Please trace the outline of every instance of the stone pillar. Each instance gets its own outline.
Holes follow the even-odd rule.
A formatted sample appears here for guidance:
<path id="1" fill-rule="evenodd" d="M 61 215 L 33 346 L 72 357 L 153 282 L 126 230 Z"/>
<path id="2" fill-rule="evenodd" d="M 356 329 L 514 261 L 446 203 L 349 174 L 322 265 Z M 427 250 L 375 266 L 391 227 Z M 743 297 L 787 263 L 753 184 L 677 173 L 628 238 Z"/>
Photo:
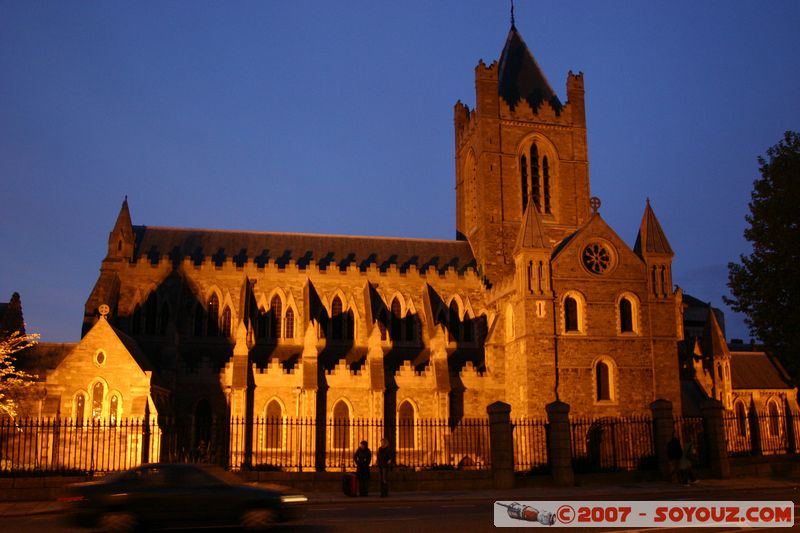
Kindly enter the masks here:
<path id="1" fill-rule="evenodd" d="M 499 401 L 487 406 L 487 412 L 489 417 L 490 431 L 490 445 L 494 488 L 501 489 L 514 488 L 514 461 L 513 438 L 510 416 L 511 406 Z"/>
<path id="2" fill-rule="evenodd" d="M 723 415 L 724 411 L 724 407 L 720 401 L 712 399 L 708 399 L 701 402 L 701 410 L 703 421 L 705 436 L 708 448 L 710 467 L 715 478 L 724 479 L 730 478 L 730 467 L 726 441 Z"/>
<path id="3" fill-rule="evenodd" d="M 658 464 L 659 470 L 665 480 L 671 481 L 671 472 L 667 449 L 668 443 L 671 439 L 674 433 L 674 424 L 672 408 L 672 404 L 669 400 L 659 399 L 650 404 L 653 418 L 653 441 L 655 454 Z"/>
<path id="4" fill-rule="evenodd" d="M 565 486 L 574 486 L 574 473 L 572 465 L 571 448 L 571 439 L 569 419 L 570 405 L 557 400 L 545 406 L 548 419 L 547 448 L 551 474 L 556 485 Z"/>

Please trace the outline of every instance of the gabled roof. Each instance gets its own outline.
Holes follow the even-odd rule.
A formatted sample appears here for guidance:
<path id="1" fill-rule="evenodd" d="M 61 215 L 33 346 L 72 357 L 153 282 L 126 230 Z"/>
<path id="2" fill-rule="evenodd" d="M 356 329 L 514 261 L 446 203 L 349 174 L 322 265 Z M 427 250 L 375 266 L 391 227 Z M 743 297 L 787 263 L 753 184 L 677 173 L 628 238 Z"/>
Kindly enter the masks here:
<path id="1" fill-rule="evenodd" d="M 524 248 L 531 249 L 550 249 L 549 241 L 545 236 L 542 230 L 541 221 L 534 203 L 530 201 L 524 214 L 514 250 L 517 251 Z"/>
<path id="2" fill-rule="evenodd" d="M 134 260 L 144 257 L 154 261 L 163 256 L 179 261 L 188 256 L 198 262 L 208 256 L 220 263 L 231 256 L 236 261 L 253 260 L 261 265 L 272 259 L 280 266 L 284 266 L 290 261 L 294 261 L 302 268 L 313 260 L 322 268 L 334 267 L 345 268 L 352 263 L 363 272 L 373 263 L 382 271 L 394 264 L 402 272 L 414 265 L 421 271 L 431 268 L 442 272 L 452 265 L 458 272 L 475 266 L 475 260 L 468 241 L 454 241 L 399 238 L 257 232 L 134 226 L 137 242 Z"/>
<path id="3" fill-rule="evenodd" d="M 499 83 L 498 88 L 498 93 L 509 105 L 513 109 L 520 99 L 526 99 L 533 110 L 536 110 L 543 101 L 548 101 L 557 114 L 563 108 L 561 103 L 514 25 L 512 24 L 503 50 L 500 57 L 498 68 Z"/>
<path id="4" fill-rule="evenodd" d="M 647 199 L 646 207 L 634 247 L 634 252 L 641 256 L 644 253 L 650 253 L 672 255 L 674 254 L 655 214 L 650 205 L 649 199 Z"/>
<path id="5" fill-rule="evenodd" d="M 779 367 L 763 352 L 731 352 L 731 372 L 732 388 L 737 389 L 789 389 L 793 388 L 788 379 L 781 371 Z"/>

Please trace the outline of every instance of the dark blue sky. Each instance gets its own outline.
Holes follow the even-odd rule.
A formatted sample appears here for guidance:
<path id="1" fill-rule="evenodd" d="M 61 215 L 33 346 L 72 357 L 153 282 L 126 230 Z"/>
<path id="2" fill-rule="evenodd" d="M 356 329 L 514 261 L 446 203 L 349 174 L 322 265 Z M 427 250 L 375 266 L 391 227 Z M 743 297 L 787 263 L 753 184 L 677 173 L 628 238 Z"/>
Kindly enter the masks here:
<path id="1" fill-rule="evenodd" d="M 474 68 L 479 59 L 497 60 L 510 26 L 507 1 L 202 2 L 0 1 L 0 301 L 20 291 L 29 330 L 40 332 L 46 341 L 78 340 L 84 304 L 98 275 L 107 240 L 124 195 L 128 194 L 134 224 L 252 230 L 455 238 L 453 104 L 459 99 L 474 106 Z M 692 295 L 719 305 L 726 290 L 727 262 L 750 250 L 742 235 L 752 183 L 758 175 L 756 158 L 790 129 L 800 129 L 800 66 L 797 55 L 800 1 L 535 1 L 517 0 L 517 26 L 562 101 L 569 69 L 585 73 L 591 189 L 602 200 L 601 215 L 632 247 L 648 196 L 675 251 L 674 281 Z M 748 337 L 741 318 L 727 312 L 728 337 Z"/>

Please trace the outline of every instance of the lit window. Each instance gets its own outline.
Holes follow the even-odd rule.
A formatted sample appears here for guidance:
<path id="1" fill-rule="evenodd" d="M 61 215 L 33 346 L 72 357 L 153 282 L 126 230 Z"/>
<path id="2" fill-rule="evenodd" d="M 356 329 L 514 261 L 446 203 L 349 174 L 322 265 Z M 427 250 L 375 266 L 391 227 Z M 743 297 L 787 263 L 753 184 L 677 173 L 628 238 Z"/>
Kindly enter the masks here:
<path id="1" fill-rule="evenodd" d="M 270 337 L 273 339 L 279 339 L 281 332 L 282 306 L 282 301 L 278 295 L 274 295 L 270 303 Z"/>
<path id="2" fill-rule="evenodd" d="M 265 413 L 266 417 L 264 442 L 267 449 L 279 449 L 283 447 L 284 438 L 285 422 L 283 419 L 283 410 L 281 405 L 277 400 L 273 399 L 267 405 Z"/>
<path id="3" fill-rule="evenodd" d="M 408 401 L 404 401 L 400 406 L 398 413 L 398 448 L 403 449 L 413 449 L 415 446 L 415 415 L 413 405 Z"/>
<path id="4" fill-rule="evenodd" d="M 219 333 L 219 300 L 215 293 L 209 300 L 208 307 L 207 335 L 211 337 L 216 337 Z"/>
<path id="5" fill-rule="evenodd" d="M 595 368 L 595 375 L 596 397 L 596 401 L 610 401 L 613 399 L 612 394 L 612 384 L 611 367 L 609 363 L 604 361 L 597 361 Z"/>
<path id="6" fill-rule="evenodd" d="M 620 328 L 622 333 L 629 333 L 634 331 L 633 326 L 633 318 L 631 301 L 626 298 L 622 298 L 619 305 L 620 319 Z"/>
<path id="7" fill-rule="evenodd" d="M 224 310 L 222 315 L 221 326 L 221 332 L 222 336 L 226 337 L 230 337 L 231 335 L 232 316 L 230 308 L 226 306 Z"/>
<path id="8" fill-rule="evenodd" d="M 96 382 L 92 389 L 92 407 L 91 416 L 93 421 L 99 421 L 102 416 L 104 395 L 105 393 L 105 388 L 102 382 Z"/>
<path id="9" fill-rule="evenodd" d="M 293 308 L 289 307 L 286 312 L 285 319 L 285 338 L 290 339 L 294 339 L 294 327 L 295 329 L 294 313 Z"/>
<path id="10" fill-rule="evenodd" d="M 350 411 L 349 407 L 345 402 L 340 400 L 335 405 L 333 411 L 333 447 L 337 449 L 350 449 Z"/>
<path id="11" fill-rule="evenodd" d="M 575 298 L 567 296 L 564 301 L 565 331 L 570 332 L 575 332 L 579 331 L 578 312 L 578 304 Z"/>

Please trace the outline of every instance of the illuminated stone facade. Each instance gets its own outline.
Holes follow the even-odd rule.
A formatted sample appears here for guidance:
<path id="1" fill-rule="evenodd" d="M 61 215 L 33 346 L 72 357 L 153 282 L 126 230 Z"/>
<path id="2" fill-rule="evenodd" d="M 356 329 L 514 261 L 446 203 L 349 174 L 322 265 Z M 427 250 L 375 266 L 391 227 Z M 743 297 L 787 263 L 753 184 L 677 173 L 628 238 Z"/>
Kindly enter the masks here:
<path id="1" fill-rule="evenodd" d="M 126 199 L 110 236 L 99 279 L 85 305 L 84 330 L 87 340 L 105 320 L 98 310 L 107 304 L 109 329 L 131 337 L 154 367 L 158 379 L 159 413 L 189 416 L 208 412 L 217 419 L 271 415 L 322 417 L 428 418 L 486 416 L 486 406 L 498 400 L 511 404 L 513 416 L 544 416 L 544 406 L 557 398 L 570 404 L 574 414 L 600 416 L 645 413 L 656 398 L 671 400 L 677 413 L 681 413 L 677 345 L 681 332 L 681 297 L 672 289 L 670 247 L 650 205 L 646 204 L 637 242 L 631 248 L 601 218 L 599 201 L 590 197 L 583 74 L 567 74 L 567 103 L 561 104 L 513 25 L 500 59 L 488 67 L 481 61 L 476 68 L 476 108 L 455 105 L 457 241 L 179 229 L 133 225 Z M 81 384 L 101 376 L 112 390 L 121 390 L 113 382 L 129 379 L 131 370 L 83 362 Z M 66 381 L 59 384 L 61 415 L 74 408 L 74 392 Z M 48 379 L 57 380 L 74 358 L 94 358 L 92 349 L 74 353 Z"/>

